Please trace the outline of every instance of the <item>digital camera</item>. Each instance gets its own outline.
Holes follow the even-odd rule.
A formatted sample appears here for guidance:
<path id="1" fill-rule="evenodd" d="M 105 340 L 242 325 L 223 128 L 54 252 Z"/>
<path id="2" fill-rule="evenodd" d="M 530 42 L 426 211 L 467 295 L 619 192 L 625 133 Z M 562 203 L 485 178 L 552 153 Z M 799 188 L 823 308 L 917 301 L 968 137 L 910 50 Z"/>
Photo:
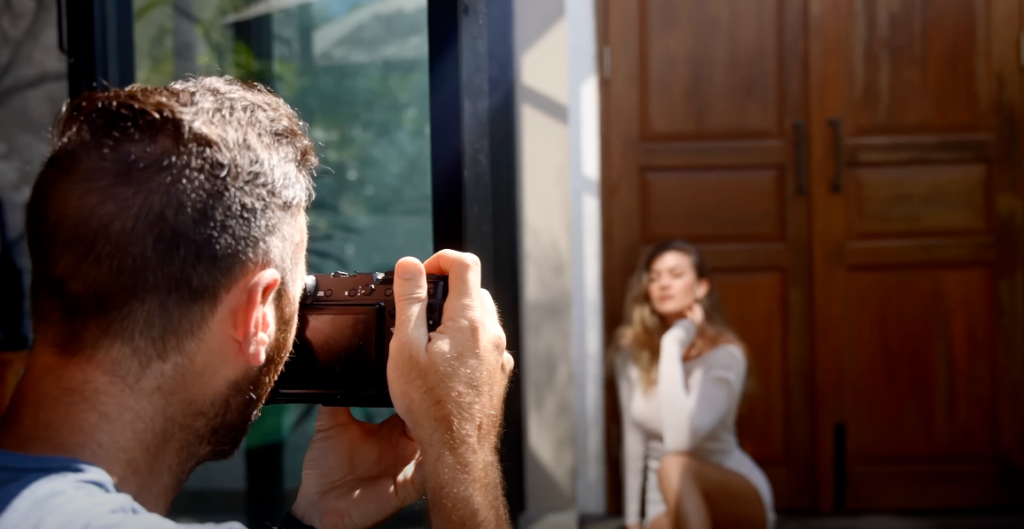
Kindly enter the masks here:
<path id="1" fill-rule="evenodd" d="M 396 315 L 393 272 L 348 274 L 343 272 L 307 276 L 299 310 L 298 327 L 292 353 L 268 398 L 267 404 L 294 403 L 309 403 L 335 406 L 392 407 L 386 376 L 389 346 L 394 333 Z M 433 332 L 440 324 L 444 302 L 448 294 L 448 276 L 427 275 L 428 301 L 426 317 L 428 329 Z"/>

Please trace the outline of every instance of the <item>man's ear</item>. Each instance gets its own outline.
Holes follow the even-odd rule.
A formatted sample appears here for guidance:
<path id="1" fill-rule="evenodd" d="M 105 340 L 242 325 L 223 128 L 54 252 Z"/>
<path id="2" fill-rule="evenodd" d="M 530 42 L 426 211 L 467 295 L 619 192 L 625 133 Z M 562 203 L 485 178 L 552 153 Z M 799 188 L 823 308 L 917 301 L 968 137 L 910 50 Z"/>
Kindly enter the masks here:
<path id="1" fill-rule="evenodd" d="M 243 307 L 236 326 L 237 337 L 248 362 L 253 366 L 259 366 L 263 364 L 266 358 L 266 350 L 275 331 L 276 315 L 273 301 L 273 297 L 281 282 L 281 276 L 277 269 L 263 269 L 251 277 L 249 283 L 245 286 Z"/>

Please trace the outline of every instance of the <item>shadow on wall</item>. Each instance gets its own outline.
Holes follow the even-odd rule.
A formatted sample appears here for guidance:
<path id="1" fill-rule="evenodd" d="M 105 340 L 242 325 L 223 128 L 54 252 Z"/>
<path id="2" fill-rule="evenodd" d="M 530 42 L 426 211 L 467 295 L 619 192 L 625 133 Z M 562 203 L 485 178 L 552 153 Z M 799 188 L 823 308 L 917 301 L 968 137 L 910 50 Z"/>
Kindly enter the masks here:
<path id="1" fill-rule="evenodd" d="M 527 226 L 525 235 L 530 240 L 523 257 L 525 281 L 522 301 L 523 347 L 528 350 L 523 366 L 524 392 L 538 392 L 524 397 L 527 436 L 526 471 L 527 496 L 532 500 L 526 509 L 534 514 L 560 510 L 573 503 L 573 483 L 564 477 L 573 475 L 570 468 L 574 465 L 573 408 L 572 391 L 544 391 L 545 388 L 571 388 L 573 383 L 570 358 L 570 284 L 566 260 L 562 256 L 567 252 L 542 226 Z"/>

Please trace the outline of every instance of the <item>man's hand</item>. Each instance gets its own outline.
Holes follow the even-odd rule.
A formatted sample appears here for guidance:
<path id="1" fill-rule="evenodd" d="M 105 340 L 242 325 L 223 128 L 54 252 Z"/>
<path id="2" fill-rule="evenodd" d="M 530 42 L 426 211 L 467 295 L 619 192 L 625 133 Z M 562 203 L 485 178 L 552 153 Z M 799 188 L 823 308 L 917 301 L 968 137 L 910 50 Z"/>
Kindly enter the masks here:
<path id="1" fill-rule="evenodd" d="M 297 519 L 318 529 L 360 529 L 372 527 L 424 495 L 424 482 L 420 469 L 419 447 L 408 434 L 401 417 L 393 416 L 378 425 L 358 422 L 347 408 L 320 407 L 314 435 L 304 460 L 300 487 L 292 513 Z"/>
<path id="2" fill-rule="evenodd" d="M 397 263 L 395 273 L 396 329 L 391 344 L 388 365 L 388 381 L 394 406 L 422 450 L 433 526 L 449 529 L 486 527 L 496 529 L 510 526 L 497 453 L 502 421 L 505 394 L 514 363 L 506 348 L 506 341 L 493 300 L 488 292 L 480 287 L 480 261 L 474 255 L 445 250 L 438 253 L 422 265 L 411 257 Z M 449 276 L 449 291 L 438 330 L 428 334 L 426 318 L 427 304 L 426 273 Z"/>

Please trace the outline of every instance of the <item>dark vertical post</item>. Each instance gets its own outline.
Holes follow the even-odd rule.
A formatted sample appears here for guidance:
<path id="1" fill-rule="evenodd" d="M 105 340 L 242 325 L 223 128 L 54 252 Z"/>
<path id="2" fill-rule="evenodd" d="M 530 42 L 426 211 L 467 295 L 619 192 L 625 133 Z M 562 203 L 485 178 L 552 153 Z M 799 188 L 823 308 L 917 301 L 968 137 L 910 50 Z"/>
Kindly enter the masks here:
<path id="1" fill-rule="evenodd" d="M 134 56 L 133 23 L 131 2 L 115 0 L 62 0 L 58 7 L 61 11 L 60 21 L 63 25 L 57 29 L 63 32 L 68 60 L 69 97 L 73 99 L 85 92 L 95 90 L 104 90 L 110 87 L 123 87 L 134 82 Z"/>
<path id="2" fill-rule="evenodd" d="M 135 82 L 134 45 L 134 20 L 131 0 L 104 0 L 103 12 L 105 36 L 105 42 L 102 51 L 105 58 L 106 69 L 105 80 L 109 87 L 125 87 Z"/>
<path id="3" fill-rule="evenodd" d="M 510 510 L 514 524 L 525 509 L 525 489 L 523 441 L 524 437 L 520 375 L 524 359 L 520 352 L 519 267 L 520 263 L 517 161 L 515 107 L 515 54 L 513 32 L 513 0 L 487 0 L 488 93 L 490 154 L 489 164 L 492 224 L 491 235 L 493 239 L 490 288 L 501 312 L 509 349 L 514 355 L 517 365 L 512 377 L 506 402 L 505 431 L 502 440 L 502 461 Z"/>
<path id="4" fill-rule="evenodd" d="M 509 347 L 516 359 L 517 368 L 512 377 L 505 408 L 505 428 L 501 442 L 501 458 L 510 513 L 515 523 L 525 507 L 522 409 L 519 379 L 522 357 L 519 353 L 519 245 L 514 103 L 515 76 L 511 0 L 429 0 L 432 178 L 435 249 L 449 248 L 473 252 L 480 257 L 484 267 L 483 285 L 489 289 L 500 309 Z"/>
<path id="5" fill-rule="evenodd" d="M 97 53 L 96 41 L 100 40 L 98 22 L 95 16 L 96 7 L 93 0 L 62 0 L 63 17 L 66 34 L 66 39 L 68 66 L 69 98 L 73 99 L 86 92 L 102 88 L 101 68 L 105 71 L 105 65 Z"/>
<path id="6" fill-rule="evenodd" d="M 22 277 L 22 271 L 15 261 L 6 230 L 6 219 L 2 201 L 0 201 L 0 352 L 15 351 L 22 351 L 28 347 L 28 341 L 25 322 L 25 298 Z"/>
<path id="7" fill-rule="evenodd" d="M 459 18 L 461 10 L 459 0 L 430 0 L 428 4 L 431 146 L 433 230 L 435 249 L 465 249 L 464 230 L 465 222 L 463 210 L 463 178 L 461 100 L 459 49 Z"/>

